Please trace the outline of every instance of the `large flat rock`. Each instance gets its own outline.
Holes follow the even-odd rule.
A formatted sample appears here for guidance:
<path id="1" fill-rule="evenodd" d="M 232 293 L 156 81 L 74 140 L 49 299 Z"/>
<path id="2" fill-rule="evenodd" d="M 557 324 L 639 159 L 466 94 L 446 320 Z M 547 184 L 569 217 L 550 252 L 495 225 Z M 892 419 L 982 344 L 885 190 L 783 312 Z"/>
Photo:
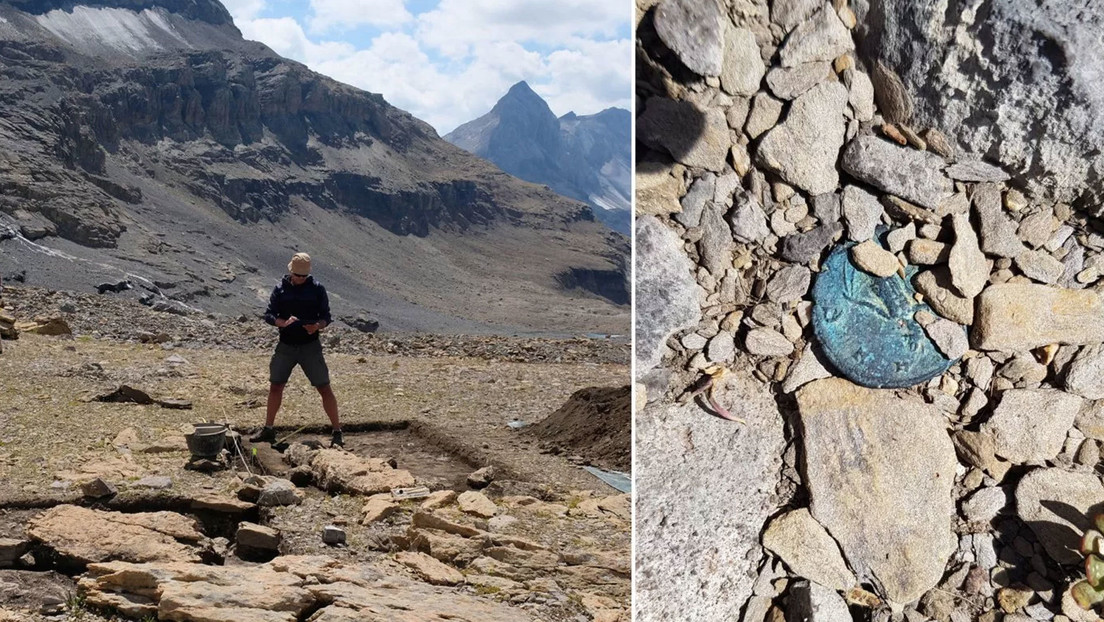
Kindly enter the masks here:
<path id="1" fill-rule="evenodd" d="M 682 249 L 681 242 L 676 234 L 656 218 L 648 216 L 639 216 L 636 222 L 636 352 L 637 375 L 641 375 L 660 363 L 666 340 L 676 331 L 696 325 L 700 321 L 701 315 L 693 266 Z"/>
<path id="2" fill-rule="evenodd" d="M 195 520 L 173 512 L 131 513 L 109 512 L 68 505 L 60 505 L 44 512 L 30 521 L 27 532 L 30 537 L 54 550 L 59 554 L 81 564 L 111 560 L 121 560 L 135 562 L 168 561 L 198 562 L 200 558 L 199 542 L 204 538 Z"/>
<path id="3" fill-rule="evenodd" d="M 637 415 L 636 514 L 636 621 L 641 622 L 710 622 L 734 617 L 752 593 L 752 579 L 760 554 L 759 535 L 771 511 L 784 441 L 781 415 L 768 390 L 759 383 L 743 377 L 733 377 L 715 394 L 718 402 L 749 421 L 746 426 L 713 417 L 696 404 L 650 406 Z"/>
<path id="4" fill-rule="evenodd" d="M 957 463 L 954 449 L 938 409 L 920 402 L 900 399 L 890 391 L 866 389 L 842 379 L 832 378 L 810 383 L 796 393 L 803 431 L 802 443 L 805 451 L 805 480 L 810 493 L 810 513 L 836 540 L 859 579 L 873 583 L 891 604 L 901 605 L 914 601 L 938 583 L 957 542 L 951 527 L 955 513 L 952 489 Z"/>
<path id="5" fill-rule="evenodd" d="M 1022 351 L 1050 344 L 1069 344 L 1076 345 L 1095 344 L 1104 341 L 1104 303 L 1099 294 L 1091 291 L 1063 289 L 1044 285 L 1021 283 L 1005 283 L 988 286 L 977 298 L 975 320 L 971 330 L 971 342 L 976 349 L 991 350 Z"/>

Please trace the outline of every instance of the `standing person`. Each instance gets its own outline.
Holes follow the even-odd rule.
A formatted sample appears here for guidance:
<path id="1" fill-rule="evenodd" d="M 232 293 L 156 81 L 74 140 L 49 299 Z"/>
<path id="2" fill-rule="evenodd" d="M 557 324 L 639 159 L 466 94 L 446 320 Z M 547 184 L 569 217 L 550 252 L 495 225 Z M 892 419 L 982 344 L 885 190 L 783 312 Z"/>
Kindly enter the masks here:
<path id="1" fill-rule="evenodd" d="M 336 398 L 333 392 L 319 334 L 332 320 L 326 289 L 310 275 L 311 259 L 307 253 L 296 253 L 288 265 L 288 273 L 273 290 L 265 316 L 266 322 L 279 328 L 279 342 L 270 363 L 270 390 L 268 395 L 265 426 L 261 432 L 250 440 L 254 442 L 273 442 L 277 439 L 273 426 L 282 402 L 283 391 L 295 366 L 299 365 L 311 383 L 321 395 L 323 408 L 332 426 L 332 446 L 344 446 Z"/>

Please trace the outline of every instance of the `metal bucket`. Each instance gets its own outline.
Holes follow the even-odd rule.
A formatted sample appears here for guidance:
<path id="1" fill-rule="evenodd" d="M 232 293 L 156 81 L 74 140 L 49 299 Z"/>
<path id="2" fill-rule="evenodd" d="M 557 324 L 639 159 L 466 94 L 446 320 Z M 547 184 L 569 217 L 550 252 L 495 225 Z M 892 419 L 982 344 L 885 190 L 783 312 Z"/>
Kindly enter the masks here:
<path id="1" fill-rule="evenodd" d="M 194 424 L 194 432 L 185 436 L 188 447 L 193 457 L 202 458 L 217 458 L 225 445 L 227 427 L 221 424 Z"/>

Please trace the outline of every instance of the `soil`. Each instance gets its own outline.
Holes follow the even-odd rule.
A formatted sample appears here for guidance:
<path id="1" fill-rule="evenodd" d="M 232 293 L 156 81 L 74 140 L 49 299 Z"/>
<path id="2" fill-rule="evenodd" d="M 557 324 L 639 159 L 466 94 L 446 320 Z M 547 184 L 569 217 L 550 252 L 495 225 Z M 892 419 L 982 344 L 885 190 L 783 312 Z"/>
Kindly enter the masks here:
<path id="1" fill-rule="evenodd" d="M 631 469 L 631 387 L 626 385 L 621 387 L 589 387 L 575 392 L 566 403 L 546 418 L 529 428 L 528 432 L 541 440 L 543 446 L 556 448 L 563 453 L 579 456 L 591 464 L 604 468 L 627 472 Z"/>

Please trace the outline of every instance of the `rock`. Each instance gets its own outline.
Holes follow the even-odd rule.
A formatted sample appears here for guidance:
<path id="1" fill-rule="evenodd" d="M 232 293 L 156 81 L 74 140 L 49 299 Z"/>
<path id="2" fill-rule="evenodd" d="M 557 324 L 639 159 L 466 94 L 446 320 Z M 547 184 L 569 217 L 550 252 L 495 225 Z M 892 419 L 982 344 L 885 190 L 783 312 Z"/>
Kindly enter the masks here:
<path id="1" fill-rule="evenodd" d="M 796 233 L 785 237 L 782 244 L 781 256 L 788 261 L 799 263 L 810 263 L 819 258 L 822 253 L 843 230 L 843 225 L 838 222 L 819 226 L 805 233 Z"/>
<path id="2" fill-rule="evenodd" d="M 344 492 L 352 494 L 371 495 L 390 491 L 395 488 L 403 488 L 415 486 L 415 481 L 409 471 L 393 468 L 389 462 L 381 459 L 363 459 L 349 452 L 338 449 L 320 449 L 314 453 L 310 466 L 315 475 L 316 485 L 323 490 L 333 492 Z"/>
<path id="3" fill-rule="evenodd" d="M 717 76 L 721 74 L 724 57 L 724 18 L 719 5 L 709 2 L 697 2 L 693 0 L 663 0 L 656 9 L 654 22 L 656 31 L 663 43 L 675 53 L 687 68 L 702 76 Z"/>
<path id="4" fill-rule="evenodd" d="M 856 585 L 856 579 L 848 569 L 836 543 L 824 528 L 809 513 L 807 509 L 802 508 L 782 515 L 771 521 L 763 532 L 763 546 L 772 552 L 787 565 L 794 574 L 834 590 L 845 591 Z"/>
<path id="5" fill-rule="evenodd" d="M 983 13 L 947 11 L 945 4 L 936 0 L 878 0 L 863 19 L 867 34 L 862 46 L 869 58 L 898 72 L 906 90 L 914 95 L 913 126 L 939 128 L 956 137 L 964 153 L 959 159 L 993 158 L 995 163 L 1023 177 L 1027 192 L 1050 203 L 1063 202 L 1084 206 L 1097 215 L 1104 200 L 1104 137 L 1098 122 L 1104 112 L 1104 101 L 1095 74 L 1096 60 L 1104 55 L 1104 43 L 1096 36 L 1104 26 L 1104 7 L 1093 4 L 1071 13 L 1065 4 L 1012 0 Z M 1053 50 L 1077 51 L 1050 56 L 1042 55 L 1022 42 L 1046 40 Z"/>
<path id="6" fill-rule="evenodd" d="M 925 230 L 930 231 L 935 230 L 937 234 L 942 217 L 937 213 L 911 203 L 893 195 L 882 195 L 881 200 L 888 214 L 898 220 L 912 221 L 923 224 L 919 231 L 921 236 L 927 239 L 934 239 L 935 235 L 927 234 Z"/>
<path id="7" fill-rule="evenodd" d="M 676 332 L 697 325 L 702 315 L 692 266 L 682 249 L 682 244 L 677 235 L 652 216 L 639 216 L 636 220 L 636 265 L 635 269 L 636 289 L 636 362 L 638 373 L 643 373 L 659 365 L 667 339 Z M 762 215 L 757 205 L 752 206 Z M 761 224 L 765 228 L 765 215 Z M 734 234 L 737 229 L 734 223 Z"/>
<path id="8" fill-rule="evenodd" d="M 10 567 L 30 549 L 31 542 L 26 540 L 7 538 L 0 538 L 0 568 Z"/>
<path id="9" fill-rule="evenodd" d="M 1013 258 L 1021 254 L 1025 249 L 1017 233 L 1017 226 L 1002 209 L 999 186 L 995 184 L 979 184 L 975 190 L 972 200 L 980 225 L 981 248 L 987 254 Z"/>
<path id="10" fill-rule="evenodd" d="M 200 494 L 191 497 L 190 508 L 193 510 L 204 510 L 229 514 L 240 514 L 251 511 L 256 509 L 256 505 L 251 502 L 242 501 L 237 499 L 216 494 Z"/>
<path id="11" fill-rule="evenodd" d="M 853 620 L 845 600 L 836 591 L 817 584 L 804 581 L 799 581 L 791 588 L 787 606 L 786 617 L 787 621 L 802 622 L 849 622 Z"/>
<path id="12" fill-rule="evenodd" d="M 945 173 L 954 180 L 974 182 L 999 182 L 1009 180 L 1010 176 L 999 167 L 979 160 L 960 160 L 945 169 Z"/>
<path id="13" fill-rule="evenodd" d="M 925 301 L 937 314 L 956 323 L 969 326 L 974 322 L 974 307 L 973 300 L 958 296 L 951 289 L 951 277 L 948 269 L 944 267 L 934 269 L 918 273 L 914 279 L 914 283 L 918 292 L 924 296 Z"/>
<path id="14" fill-rule="evenodd" d="M 813 16 L 799 24 L 787 37 L 780 50 L 781 63 L 785 67 L 793 67 L 806 63 L 818 61 L 831 61 L 844 53 L 854 49 L 854 43 L 850 32 L 830 5 L 825 4 Z"/>
<path id="15" fill-rule="evenodd" d="M 824 4 L 819 0 L 778 0 L 770 4 L 770 20 L 781 27 L 783 33 L 787 33 L 795 27 L 813 15 Z"/>
<path id="16" fill-rule="evenodd" d="M 1032 248 L 1039 248 L 1046 244 L 1060 225 L 1059 221 L 1055 218 L 1050 210 L 1042 210 L 1024 217 L 1017 230 L 1018 236 Z"/>
<path id="17" fill-rule="evenodd" d="M 718 403 L 735 411 L 754 413 L 754 424 L 745 427 L 704 414 L 698 405 L 651 403 L 637 416 L 636 443 L 652 449 L 637 453 L 634 467 L 636 551 L 636 603 L 648 603 L 648 620 L 727 620 L 742 608 L 752 593 L 752 580 L 731 578 L 754 576 L 762 551 L 758 537 L 766 520 L 774 511 L 776 502 L 772 500 L 784 447 L 783 418 L 768 388 L 739 371 L 724 378 L 714 394 Z M 727 536 L 720 538 L 701 538 L 703 525 Z"/>
<path id="18" fill-rule="evenodd" d="M 271 478 L 264 486 L 261 491 L 256 503 L 261 506 L 269 507 L 278 506 L 297 505 L 301 503 L 303 499 L 303 495 L 291 481 L 275 478 Z"/>
<path id="19" fill-rule="evenodd" d="M 983 432 L 991 434 L 995 440 L 995 454 L 1017 464 L 1034 461 L 1051 460 L 1061 452 L 1068 430 L 1073 426 L 1075 418 L 1084 402 L 1081 398 L 1054 389 L 1012 389 L 1004 392 L 998 405 L 989 421 L 982 428 Z"/>
<path id="20" fill-rule="evenodd" d="M 745 131 L 750 138 L 754 139 L 764 132 L 774 127 L 778 120 L 783 107 L 783 103 L 766 93 L 759 93 L 752 101 L 751 109 L 745 127 Z"/>
<path id="21" fill-rule="evenodd" d="M 200 561 L 198 543 L 204 537 L 194 520 L 172 512 L 134 513 L 107 512 L 68 505 L 59 505 L 38 515 L 28 523 L 27 534 L 34 540 L 48 546 L 62 556 L 83 564 L 114 559 L 138 562 L 157 561 Z"/>
<path id="22" fill-rule="evenodd" d="M 720 82 L 723 89 L 733 95 L 750 96 L 755 94 L 766 71 L 754 33 L 744 28 L 730 28 L 726 34 L 722 69 L 720 75 Z"/>
<path id="23" fill-rule="evenodd" d="M 806 458 L 806 471 L 811 515 L 833 535 L 861 582 L 876 577 L 886 600 L 901 605 L 915 600 L 938 583 L 958 541 L 950 527 L 955 510 L 951 493 L 957 461 L 939 412 L 926 404 L 895 398 L 892 392 L 865 389 L 844 380 L 832 378 L 810 383 L 796 393 Z"/>
<path id="24" fill-rule="evenodd" d="M 811 280 L 811 273 L 807 267 L 792 264 L 781 269 L 767 283 L 766 292 L 768 300 L 780 303 L 794 302 L 800 299 L 807 293 Z"/>
<path id="25" fill-rule="evenodd" d="M 654 97 L 647 101 L 644 111 L 637 119 L 637 139 L 651 148 L 668 153 L 677 161 L 689 166 L 716 172 L 723 171 L 729 146 L 728 126 L 723 111 L 718 108 L 702 109 L 690 102 Z"/>
<path id="26" fill-rule="evenodd" d="M 304 487 L 313 485 L 314 479 L 314 474 L 308 465 L 300 465 L 294 467 L 287 472 L 287 477 L 296 487 Z"/>
<path id="27" fill-rule="evenodd" d="M 100 478 L 95 479 L 81 484 L 82 494 L 86 497 L 97 499 L 116 495 L 118 491 L 116 487 Z"/>
<path id="28" fill-rule="evenodd" d="M 787 356 L 792 353 L 794 346 L 785 336 L 774 330 L 767 328 L 757 328 L 748 332 L 745 341 L 745 347 L 748 352 L 754 355 L 772 357 Z"/>
<path id="29" fill-rule="evenodd" d="M 470 488 L 477 490 L 485 488 L 495 480 L 496 471 L 493 465 L 483 467 L 468 475 L 467 479 L 467 483 Z"/>
<path id="30" fill-rule="evenodd" d="M 238 526 L 235 536 L 235 541 L 238 547 L 245 547 L 265 551 L 278 551 L 282 538 L 279 530 L 249 522 L 242 521 Z"/>
<path id="31" fill-rule="evenodd" d="M 805 93 L 817 85 L 827 81 L 831 74 L 831 64 L 827 62 L 815 62 L 801 65 L 793 68 L 780 67 L 776 66 L 770 69 L 766 76 L 766 80 L 771 92 L 782 100 L 792 100 Z"/>
<path id="32" fill-rule="evenodd" d="M 699 243 L 701 262 L 710 273 L 720 278 L 726 270 L 732 267 L 733 234 L 728 225 L 723 218 L 723 209 L 715 204 L 707 206 L 702 216 L 701 224 L 703 235 Z"/>
<path id="33" fill-rule="evenodd" d="M 875 196 L 857 186 L 848 185 L 843 188 L 842 201 L 842 216 L 847 226 L 848 238 L 857 242 L 869 241 L 874 235 L 875 229 L 884 214 L 884 209 Z"/>
<path id="34" fill-rule="evenodd" d="M 974 298 L 979 294 L 988 282 L 989 271 L 985 256 L 980 249 L 977 236 L 973 229 L 967 216 L 963 214 L 954 214 L 951 219 L 955 235 L 955 241 L 949 253 L 948 262 L 952 283 L 959 294 L 966 298 Z"/>
<path id="35" fill-rule="evenodd" d="M 20 328 L 24 332 L 48 336 L 72 335 L 72 331 L 66 320 L 60 317 L 54 317 L 50 318 L 37 318 L 33 324 Z"/>
<path id="36" fill-rule="evenodd" d="M 976 522 L 989 522 L 1002 510 L 1008 505 L 1008 495 L 1004 489 L 997 487 L 980 488 L 962 503 L 962 512 L 967 521 Z"/>
<path id="37" fill-rule="evenodd" d="M 730 217 L 730 223 L 732 234 L 735 240 L 742 243 L 757 243 L 770 235 L 766 215 L 757 201 L 750 194 L 742 193 L 736 196 L 736 206 Z M 640 286 L 638 277 L 638 292 Z"/>
<path id="38" fill-rule="evenodd" d="M 636 185 L 635 202 L 635 208 L 638 215 L 659 215 L 677 212 L 679 207 L 679 199 L 683 194 L 683 186 L 681 176 L 676 177 L 673 173 L 672 167 L 668 164 L 646 160 L 638 162 L 635 168 L 635 181 Z M 682 165 L 674 165 L 682 169 Z"/>
<path id="39" fill-rule="evenodd" d="M 1063 289 L 1034 284 L 1006 283 L 988 286 L 977 298 L 975 321 L 971 329 L 971 341 L 975 348 L 986 350 L 1024 351 L 1054 343 L 1080 345 L 1104 342 L 1104 304 L 1099 295 L 1091 291 Z"/>
<path id="40" fill-rule="evenodd" d="M 1084 347 L 1072 361 L 1066 374 L 1064 386 L 1066 390 L 1088 399 L 1095 400 L 1104 399 L 1104 347 L 1097 345 Z"/>
<path id="41" fill-rule="evenodd" d="M 862 122 L 867 122 L 872 120 L 875 113 L 874 100 L 874 88 L 870 77 L 862 71 L 855 69 L 848 69 L 843 72 L 843 80 L 849 91 L 849 101 L 856 118 Z"/>
<path id="42" fill-rule="evenodd" d="M 322 539 L 325 544 L 332 545 L 342 545 L 346 543 L 346 534 L 345 530 L 335 525 L 327 525 L 323 528 Z"/>
<path id="43" fill-rule="evenodd" d="M 459 495 L 457 501 L 461 511 L 485 518 L 492 518 L 497 512 L 497 507 L 494 502 L 481 493 L 474 491 L 466 491 Z"/>
<path id="44" fill-rule="evenodd" d="M 1098 507 L 1104 495 L 1104 486 L 1095 474 L 1070 472 L 1057 468 L 1035 469 L 1023 477 L 1015 491 L 1016 508 L 1020 519 L 1029 526 L 1050 557 L 1061 564 L 1070 565 L 1083 561 L 1079 551 L 1081 534 L 1090 527 L 1089 516 L 1092 508 Z"/>
<path id="45" fill-rule="evenodd" d="M 347 316 L 342 318 L 342 321 L 358 331 L 365 333 L 374 333 L 379 330 L 380 322 L 362 313 L 354 316 Z"/>
<path id="46" fill-rule="evenodd" d="M 402 552 L 395 555 L 395 560 L 413 570 L 425 581 L 434 585 L 456 585 L 464 581 L 464 576 L 457 570 L 423 553 L 409 552 Z"/>
<path id="47" fill-rule="evenodd" d="M 176 315 L 185 316 L 192 314 L 192 309 L 182 302 L 162 298 L 155 301 L 150 307 L 155 311 Z"/>
<path id="48" fill-rule="evenodd" d="M 716 182 L 716 175 L 707 172 L 693 182 L 686 194 L 680 201 L 682 211 L 674 214 L 673 219 L 688 228 L 701 226 L 701 217 L 707 203 L 711 201 L 715 192 Z"/>
<path id="49" fill-rule="evenodd" d="M 756 155 L 758 162 L 778 174 L 787 182 L 812 194 L 819 194 L 834 191 L 839 181 L 836 161 L 843 143 L 845 130 L 843 113 L 847 100 L 847 90 L 838 83 L 825 83 L 814 87 L 794 101 L 785 121 L 767 133 L 760 143 Z"/>
<path id="50" fill-rule="evenodd" d="M 1065 268 L 1061 262 L 1042 250 L 1026 250 L 1015 257 L 1015 265 L 1030 279 L 1048 284 L 1056 284 L 1063 274 Z"/>
<path id="51" fill-rule="evenodd" d="M 705 337 L 696 333 L 689 333 L 679 340 L 684 348 L 690 351 L 699 351 L 705 348 L 708 341 Z"/>
<path id="52" fill-rule="evenodd" d="M 381 521 L 394 514 L 399 510 L 399 506 L 391 500 L 389 495 L 375 495 L 369 498 L 361 510 L 361 515 L 360 524 L 365 525 Z"/>
<path id="53" fill-rule="evenodd" d="M 860 135 L 850 142 L 844 150 L 841 163 L 843 170 L 860 180 L 870 184 L 883 191 L 897 196 L 932 210 L 936 209 L 943 200 L 951 196 L 953 191 L 951 182 L 942 173 L 943 159 L 933 154 L 899 146 L 871 135 Z"/>
<path id="54" fill-rule="evenodd" d="M 732 333 L 722 332 L 709 340 L 706 357 L 710 362 L 721 363 L 729 362 L 735 359 L 736 348 Z"/>
<path id="55" fill-rule="evenodd" d="M 951 247 L 944 243 L 926 239 L 914 239 L 908 245 L 908 258 L 910 263 L 916 265 L 932 265 L 945 263 L 949 260 Z M 946 275 L 950 276 L 949 271 Z"/>
<path id="56" fill-rule="evenodd" d="M 924 326 L 925 332 L 943 355 L 952 360 L 956 360 L 962 357 L 969 348 L 969 342 L 965 331 L 962 326 L 946 319 L 940 318 Z"/>
<path id="57" fill-rule="evenodd" d="M 852 247 L 851 254 L 852 261 L 861 269 L 878 277 L 888 277 L 897 273 L 902 267 L 897 257 L 883 248 L 872 240 L 867 240 Z"/>
<path id="58" fill-rule="evenodd" d="M 791 393 L 802 386 L 812 381 L 833 376 L 826 368 L 822 354 L 819 354 L 819 349 L 808 343 L 796 364 L 792 365 L 782 387 L 783 393 Z"/>
<path id="59" fill-rule="evenodd" d="M 822 224 L 829 224 L 837 222 L 841 216 L 841 198 L 839 194 L 832 192 L 811 196 L 811 202 L 814 215 Z"/>

